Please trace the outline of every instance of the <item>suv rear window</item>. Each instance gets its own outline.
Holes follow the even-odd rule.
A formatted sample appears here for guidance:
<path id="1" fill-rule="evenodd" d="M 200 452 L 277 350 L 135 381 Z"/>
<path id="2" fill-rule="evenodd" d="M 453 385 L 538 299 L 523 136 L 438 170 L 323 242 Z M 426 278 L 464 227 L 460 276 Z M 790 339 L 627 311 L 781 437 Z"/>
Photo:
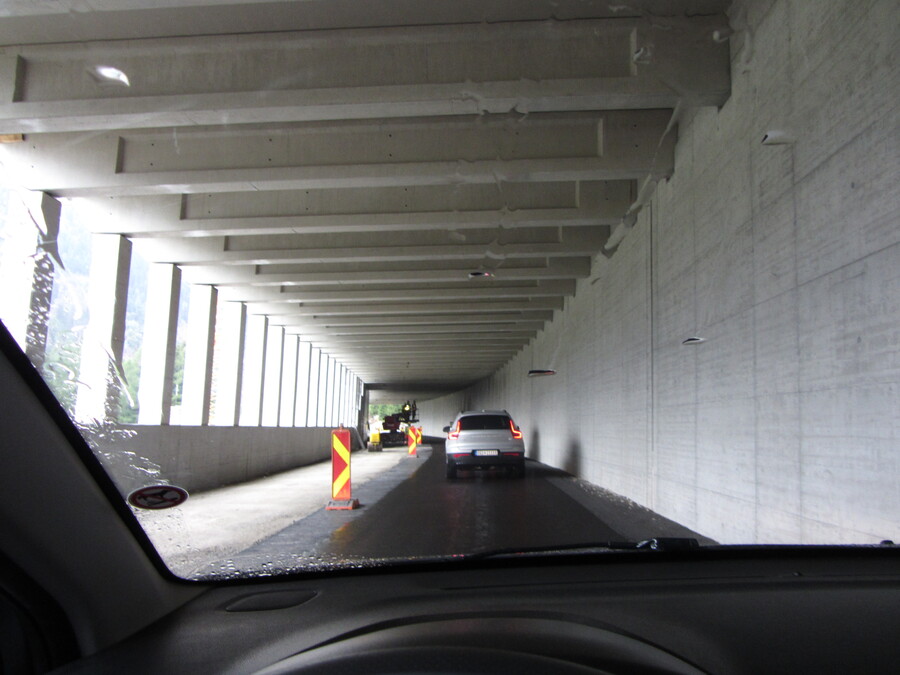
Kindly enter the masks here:
<path id="1" fill-rule="evenodd" d="M 502 415 L 473 415 L 460 418 L 459 430 L 497 430 L 508 429 L 509 425 L 509 417 Z"/>

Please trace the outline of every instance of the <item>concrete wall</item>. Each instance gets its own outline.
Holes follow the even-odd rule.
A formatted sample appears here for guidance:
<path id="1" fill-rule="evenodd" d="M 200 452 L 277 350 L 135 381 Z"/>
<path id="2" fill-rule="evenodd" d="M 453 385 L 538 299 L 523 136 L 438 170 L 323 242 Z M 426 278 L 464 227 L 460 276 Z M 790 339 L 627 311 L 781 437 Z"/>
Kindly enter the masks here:
<path id="1" fill-rule="evenodd" d="M 122 426 L 100 439 L 94 439 L 103 460 L 125 493 L 159 478 L 193 492 L 201 491 L 250 480 L 282 471 L 330 459 L 330 428 L 223 427 L 151 426 Z M 359 447 L 358 439 L 352 438 L 355 449 Z"/>
<path id="2" fill-rule="evenodd" d="M 687 110 L 680 121 L 674 175 L 662 183 L 612 259 L 596 258 L 593 273 L 552 324 L 493 378 L 454 398 L 419 404 L 427 427 L 457 407 L 506 407 L 525 431 L 530 455 L 574 472 L 722 542 L 869 542 L 900 537 L 900 219 L 898 215 L 898 21 L 896 2 L 736 2 L 732 9 L 732 97 L 722 109 Z M 761 138 L 772 129 L 785 130 L 797 138 L 792 145 L 762 145 Z M 557 368 L 556 377 L 527 379 L 529 368 Z M 705 343 L 683 347 L 682 340 L 698 334 Z"/>

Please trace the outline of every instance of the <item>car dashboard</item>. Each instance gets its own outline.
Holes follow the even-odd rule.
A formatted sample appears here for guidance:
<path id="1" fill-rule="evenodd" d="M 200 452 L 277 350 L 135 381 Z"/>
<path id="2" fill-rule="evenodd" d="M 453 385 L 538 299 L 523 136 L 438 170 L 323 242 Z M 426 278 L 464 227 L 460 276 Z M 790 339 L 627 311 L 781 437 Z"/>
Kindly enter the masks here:
<path id="1" fill-rule="evenodd" d="M 414 566 L 410 569 L 374 569 L 296 579 L 230 584 L 213 588 L 117 646 L 61 669 L 60 673 L 164 672 L 169 673 L 383 673 L 762 673 L 844 672 L 891 672 L 900 654 L 895 635 L 900 592 L 894 549 L 722 549 L 689 554 L 617 553 L 501 560 L 475 565 Z"/>

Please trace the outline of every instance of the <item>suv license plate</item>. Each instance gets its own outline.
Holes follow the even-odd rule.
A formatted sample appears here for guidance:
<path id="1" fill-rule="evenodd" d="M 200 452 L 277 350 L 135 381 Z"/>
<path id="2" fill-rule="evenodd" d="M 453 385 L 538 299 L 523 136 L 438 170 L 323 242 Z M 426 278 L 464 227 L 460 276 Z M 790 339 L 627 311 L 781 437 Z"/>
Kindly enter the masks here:
<path id="1" fill-rule="evenodd" d="M 473 453 L 477 456 L 499 456 L 499 450 L 477 450 Z"/>

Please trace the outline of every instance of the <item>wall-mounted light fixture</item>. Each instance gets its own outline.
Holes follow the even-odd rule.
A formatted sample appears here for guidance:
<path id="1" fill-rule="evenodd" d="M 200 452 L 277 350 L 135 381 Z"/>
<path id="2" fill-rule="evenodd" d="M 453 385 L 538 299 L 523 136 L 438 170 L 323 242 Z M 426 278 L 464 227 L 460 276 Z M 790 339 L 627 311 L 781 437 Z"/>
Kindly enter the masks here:
<path id="1" fill-rule="evenodd" d="M 720 43 L 725 42 L 731 38 L 735 31 L 731 27 L 726 25 L 713 31 L 712 38 L 715 42 Z"/>
<path id="2" fill-rule="evenodd" d="M 468 279 L 479 279 L 490 278 L 494 276 L 492 272 L 480 270 L 478 271 L 472 271 L 468 273 Z"/>
<path id="3" fill-rule="evenodd" d="M 121 70 L 112 66 L 104 65 L 96 65 L 88 68 L 87 72 L 98 84 L 106 86 L 130 86 L 130 82 L 128 76 Z"/>
<path id="4" fill-rule="evenodd" d="M 697 345 L 705 342 L 707 339 L 700 337 L 696 336 L 692 336 L 682 341 L 682 345 Z"/>
<path id="5" fill-rule="evenodd" d="M 533 369 L 528 371 L 528 377 L 551 376 L 556 374 L 556 371 L 551 369 Z"/>
<path id="6" fill-rule="evenodd" d="M 789 145 L 794 144 L 796 139 L 791 132 L 784 130 L 771 130 L 766 132 L 761 142 L 764 145 Z"/>

